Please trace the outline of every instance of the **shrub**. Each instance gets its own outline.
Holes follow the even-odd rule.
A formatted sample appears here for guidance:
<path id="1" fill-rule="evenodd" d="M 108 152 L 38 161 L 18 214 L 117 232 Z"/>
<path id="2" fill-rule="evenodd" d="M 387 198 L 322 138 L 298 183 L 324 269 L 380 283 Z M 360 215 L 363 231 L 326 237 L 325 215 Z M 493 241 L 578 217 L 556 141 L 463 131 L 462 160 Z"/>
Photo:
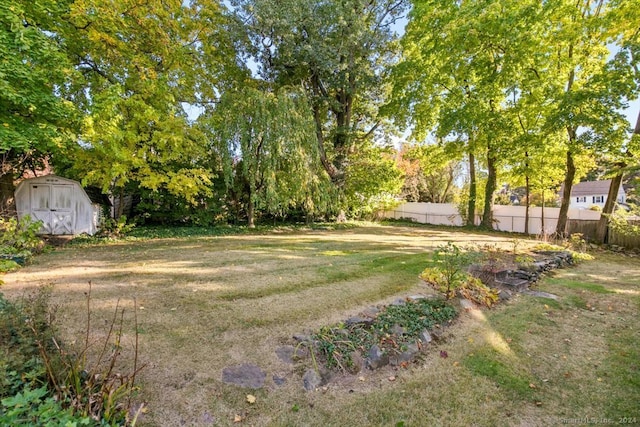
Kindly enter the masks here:
<path id="1" fill-rule="evenodd" d="M 7 397 L 0 400 L 0 425 L 13 426 L 23 425 L 56 426 L 89 426 L 98 424 L 88 416 L 84 416 L 76 415 L 71 408 L 64 408 L 62 404 L 51 396 L 46 386 L 33 389 L 26 385 L 24 388 L 13 396 Z"/>
<path id="2" fill-rule="evenodd" d="M 41 252 L 45 246 L 44 241 L 36 234 L 40 229 L 43 224 L 39 221 L 34 222 L 29 215 L 25 215 L 19 220 L 15 218 L 0 218 L 0 253 L 27 256 Z"/>
<path id="3" fill-rule="evenodd" d="M 489 307 L 498 301 L 498 294 L 496 290 L 488 287 L 467 272 L 468 267 L 476 260 L 480 258 L 480 254 L 468 249 L 460 248 L 449 241 L 446 245 L 442 245 L 434 251 L 433 259 L 435 266 L 426 268 L 419 276 L 437 291 L 443 293 L 448 300 L 458 295 L 473 301 L 481 305 Z M 494 257 L 485 258 L 489 260 L 488 268 L 493 268 Z"/>
<path id="4" fill-rule="evenodd" d="M 127 217 L 123 215 L 117 219 L 109 218 L 105 219 L 101 225 L 96 237 L 101 237 L 115 239 L 123 237 L 127 234 L 131 232 L 135 227 L 135 223 L 127 223 Z"/>
<path id="5" fill-rule="evenodd" d="M 455 289 L 468 279 L 467 269 L 472 262 L 478 258 L 478 254 L 467 249 L 459 247 L 451 242 L 449 242 L 445 245 L 439 246 L 434 252 L 432 259 L 435 266 L 427 269 L 421 274 L 421 278 L 434 286 L 438 291 L 443 292 L 448 299 L 455 297 Z"/>
<path id="6" fill-rule="evenodd" d="M 95 343 L 89 341 L 91 330 L 91 285 L 87 297 L 87 320 L 84 342 L 75 347 L 67 346 L 56 337 L 54 325 L 56 309 L 49 304 L 50 288 L 41 288 L 38 293 L 28 296 L 16 303 L 11 303 L 0 296 L 0 352 L 7 357 L 0 358 L 0 425 L 96 425 L 100 423 L 110 425 L 134 425 L 136 416 L 129 420 L 129 413 L 136 375 L 141 368 L 137 362 L 137 337 L 132 371 L 125 374 L 115 371 L 122 349 L 120 341 L 123 331 L 124 311 L 117 306 L 103 342 L 99 342 L 95 357 L 90 358 L 89 353 Z"/>

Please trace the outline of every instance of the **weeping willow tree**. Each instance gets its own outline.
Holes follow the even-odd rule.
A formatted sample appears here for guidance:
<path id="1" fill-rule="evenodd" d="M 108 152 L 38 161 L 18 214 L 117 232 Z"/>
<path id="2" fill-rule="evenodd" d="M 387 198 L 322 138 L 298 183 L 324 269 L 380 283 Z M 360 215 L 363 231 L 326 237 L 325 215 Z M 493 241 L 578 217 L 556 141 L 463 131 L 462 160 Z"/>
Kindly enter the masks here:
<path id="1" fill-rule="evenodd" d="M 328 191 L 329 178 L 321 169 L 316 145 L 311 142 L 315 139 L 313 119 L 308 113 L 306 99 L 302 93 L 289 89 L 282 89 L 277 92 L 248 87 L 228 91 L 222 95 L 216 109 L 205 118 L 212 142 L 212 150 L 221 161 L 227 193 L 233 195 L 241 202 L 246 214 L 249 227 L 255 227 L 256 211 L 277 215 L 284 215 L 292 209 L 302 210 L 308 215 L 327 208 L 331 197 Z"/>

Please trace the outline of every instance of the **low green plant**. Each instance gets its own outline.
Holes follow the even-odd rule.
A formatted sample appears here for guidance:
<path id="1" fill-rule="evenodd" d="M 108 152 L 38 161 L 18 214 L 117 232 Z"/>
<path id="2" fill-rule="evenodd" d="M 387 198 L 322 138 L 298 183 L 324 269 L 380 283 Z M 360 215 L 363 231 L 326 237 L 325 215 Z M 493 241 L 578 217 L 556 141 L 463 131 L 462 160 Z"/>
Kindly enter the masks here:
<path id="1" fill-rule="evenodd" d="M 445 325 L 457 316 L 457 311 L 443 300 L 418 299 L 420 300 L 406 300 L 403 304 L 388 306 L 369 323 L 357 323 L 350 325 L 340 324 L 322 327 L 312 338 L 316 350 L 323 356 L 328 368 L 354 373 L 353 352 L 365 354 L 375 345 L 379 346 L 385 352 L 401 352 L 410 344 L 416 343 L 419 335 L 422 331 L 431 329 L 437 325 Z M 396 328 L 402 328 L 403 334 L 396 333 Z"/>
<path id="2" fill-rule="evenodd" d="M 526 266 L 530 265 L 535 262 L 535 258 L 533 256 L 526 254 L 520 254 L 516 256 L 514 260 L 518 265 L 522 265 Z"/>
<path id="3" fill-rule="evenodd" d="M 40 253 L 45 247 L 45 242 L 36 234 L 42 226 L 42 221 L 34 221 L 28 214 L 19 219 L 14 217 L 8 218 L 0 218 L 0 253 L 13 255 L 28 256 L 32 254 Z"/>
<path id="4" fill-rule="evenodd" d="M 52 397 L 46 386 L 33 389 L 26 385 L 22 390 L 12 396 L 4 398 L 0 401 L 0 425 L 7 426 L 94 426 L 99 424 L 89 416 L 84 416 L 75 414 L 72 408 L 66 407 L 59 401 Z"/>
<path id="5" fill-rule="evenodd" d="M 587 247 L 587 243 L 582 233 L 574 233 L 569 236 L 567 241 L 566 246 L 570 249 L 577 252 L 585 252 Z"/>
<path id="6" fill-rule="evenodd" d="M 97 237 L 100 237 L 114 239 L 122 238 L 128 234 L 135 228 L 135 224 L 127 221 L 127 217 L 123 215 L 116 219 L 112 218 L 108 218 L 103 221 L 97 234 Z"/>
<path id="7" fill-rule="evenodd" d="M 35 425 L 85 425 L 84 419 L 97 420 L 106 425 L 134 425 L 137 415 L 130 419 L 131 398 L 136 389 L 135 384 L 136 375 L 142 367 L 137 366 L 137 334 L 132 371 L 125 374 L 115 371 L 123 349 L 120 340 L 123 333 L 124 312 L 117 304 L 105 338 L 99 345 L 97 352 L 93 351 L 94 343 L 90 341 L 91 330 L 91 284 L 86 294 L 87 312 L 87 321 L 84 341 L 75 348 L 57 340 L 54 326 L 56 309 L 49 304 L 50 288 L 41 288 L 38 293 L 26 297 L 22 302 L 11 303 L 0 297 L 0 352 L 7 355 L 0 363 L 0 376 L 6 380 L 0 382 L 0 397 L 2 401 L 4 415 L 38 421 Z M 51 423 L 41 422 L 45 413 L 52 414 Z M 22 425 L 13 423 L 5 424 L 0 421 L 0 425 Z M 25 401 L 32 402 L 24 409 Z M 58 417 L 66 422 L 57 423 Z"/>
<path id="8" fill-rule="evenodd" d="M 21 267 L 20 266 L 19 264 L 13 260 L 9 259 L 0 259 L 0 273 L 4 273 L 12 271 L 17 269 Z M 0 280 L 0 284 L 2 283 Z"/>
<path id="9" fill-rule="evenodd" d="M 425 270 L 421 276 L 424 280 L 433 285 L 440 291 L 449 299 L 455 297 L 455 289 L 468 279 L 467 269 L 478 257 L 478 253 L 465 248 L 461 248 L 449 241 L 446 245 L 440 245 L 434 252 L 432 259 L 435 271 L 429 271 Z M 432 282 L 432 278 L 437 279 Z"/>
<path id="10" fill-rule="evenodd" d="M 420 275 L 421 278 L 448 299 L 460 296 L 484 306 L 490 307 L 498 301 L 498 292 L 484 285 L 481 280 L 469 274 L 467 270 L 471 263 L 480 259 L 485 263 L 482 268 L 491 271 L 497 270 L 502 258 L 495 256 L 498 252 L 496 248 L 488 248 L 481 253 L 467 249 L 461 249 L 450 242 L 446 245 L 441 246 L 435 251 L 433 256 L 434 266 L 426 268 Z"/>
<path id="11" fill-rule="evenodd" d="M 498 291 L 485 285 L 480 279 L 470 275 L 462 285 L 458 287 L 458 294 L 462 297 L 474 302 L 482 306 L 491 307 L 499 301 Z"/>

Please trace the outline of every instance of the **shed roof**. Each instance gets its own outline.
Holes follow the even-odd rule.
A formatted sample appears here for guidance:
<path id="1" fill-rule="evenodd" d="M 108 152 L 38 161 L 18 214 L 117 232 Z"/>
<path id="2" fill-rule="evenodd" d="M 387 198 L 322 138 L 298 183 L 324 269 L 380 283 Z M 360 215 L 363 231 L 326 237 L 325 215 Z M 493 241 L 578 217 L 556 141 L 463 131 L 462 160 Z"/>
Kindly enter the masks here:
<path id="1" fill-rule="evenodd" d="M 111 207 L 112 205 L 111 201 L 110 201 L 108 196 L 102 193 L 102 191 L 97 187 L 89 186 L 84 188 L 85 192 L 92 202 L 93 203 L 107 206 Z"/>

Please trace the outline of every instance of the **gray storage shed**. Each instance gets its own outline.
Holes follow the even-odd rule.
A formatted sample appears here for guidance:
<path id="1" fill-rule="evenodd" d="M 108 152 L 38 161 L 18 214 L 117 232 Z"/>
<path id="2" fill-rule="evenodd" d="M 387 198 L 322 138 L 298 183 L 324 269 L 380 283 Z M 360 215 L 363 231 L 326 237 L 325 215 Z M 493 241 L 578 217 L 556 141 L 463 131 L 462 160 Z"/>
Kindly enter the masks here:
<path id="1" fill-rule="evenodd" d="M 42 221 L 43 225 L 39 233 L 51 235 L 75 235 L 85 233 L 91 235 L 95 234 L 98 229 L 101 219 L 104 197 L 100 200 L 92 200 L 79 182 L 73 180 L 52 175 L 48 175 L 24 180 L 18 184 L 15 193 L 15 202 L 19 219 L 28 214 L 34 221 Z"/>

